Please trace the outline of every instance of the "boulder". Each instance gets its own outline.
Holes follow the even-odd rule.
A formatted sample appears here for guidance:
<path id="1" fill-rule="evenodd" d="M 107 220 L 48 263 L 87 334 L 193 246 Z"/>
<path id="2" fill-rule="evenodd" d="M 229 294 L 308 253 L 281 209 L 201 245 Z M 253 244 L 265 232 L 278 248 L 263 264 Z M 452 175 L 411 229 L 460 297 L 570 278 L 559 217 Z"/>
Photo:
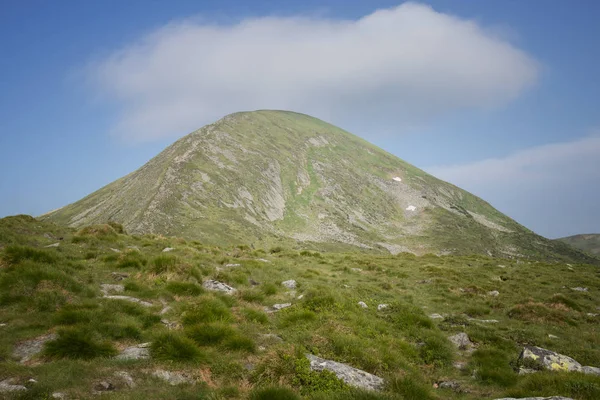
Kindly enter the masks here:
<path id="1" fill-rule="evenodd" d="M 367 304 L 365 302 L 361 301 L 359 301 L 358 304 L 361 308 L 365 309 L 368 308 Z"/>
<path id="2" fill-rule="evenodd" d="M 13 379 L 9 378 L 0 382 L 0 393 L 5 393 L 23 391 L 27 390 L 26 386 L 21 385 L 13 384 Z"/>
<path id="3" fill-rule="evenodd" d="M 152 375 L 168 383 L 173 386 L 184 384 L 193 384 L 194 380 L 187 374 L 183 372 L 179 372 L 169 371 L 159 369 L 152 372 Z"/>
<path id="4" fill-rule="evenodd" d="M 437 313 L 434 313 L 429 315 L 429 318 L 433 319 L 437 319 L 444 320 L 444 317 L 441 315 Z"/>
<path id="5" fill-rule="evenodd" d="M 467 334 L 463 332 L 461 332 L 457 334 L 449 337 L 448 339 L 460 350 L 471 350 L 474 346 Z"/>
<path id="6" fill-rule="evenodd" d="M 495 290 L 488 292 L 488 296 L 495 297 L 499 296 L 499 291 Z"/>
<path id="7" fill-rule="evenodd" d="M 363 389 L 372 390 L 380 390 L 384 384 L 384 380 L 381 378 L 361 370 L 357 369 L 345 364 L 320 358 L 311 354 L 306 354 L 306 356 L 310 362 L 310 368 L 314 371 L 320 371 L 327 370 L 332 372 L 342 381 L 351 386 Z"/>
<path id="8" fill-rule="evenodd" d="M 388 308 L 390 306 L 387 304 L 380 304 L 377 306 L 377 310 L 380 311 Z"/>
<path id="9" fill-rule="evenodd" d="M 163 249 L 162 252 L 170 252 L 174 250 L 175 250 L 175 248 L 167 247 Z"/>
<path id="10" fill-rule="evenodd" d="M 519 363 L 528 360 L 534 361 L 546 369 L 554 371 L 581 372 L 587 374 L 600 375 L 600 368 L 587 366 L 583 366 L 578 362 L 572 358 L 552 351 L 535 346 L 528 346 L 524 348 L 519 357 Z"/>
<path id="11" fill-rule="evenodd" d="M 19 359 L 21 363 L 25 363 L 42 351 L 44 344 L 49 341 L 57 339 L 57 335 L 53 333 L 48 333 L 50 334 L 43 335 L 36 338 L 24 341 L 18 344 L 13 351 L 13 356 Z"/>
<path id="12" fill-rule="evenodd" d="M 281 284 L 287 288 L 290 289 L 296 289 L 297 287 L 297 283 L 296 281 L 292 279 L 293 280 L 287 280 L 282 282 Z"/>
<path id="13" fill-rule="evenodd" d="M 234 288 L 224 283 L 214 280 L 208 280 L 203 282 L 203 287 L 209 290 L 215 291 L 219 291 L 229 295 L 231 295 L 238 291 Z"/>
<path id="14" fill-rule="evenodd" d="M 137 345 L 125 348 L 120 354 L 115 357 L 115 359 L 122 360 L 131 360 L 150 359 L 150 350 L 149 352 L 150 343 L 143 343 Z"/>

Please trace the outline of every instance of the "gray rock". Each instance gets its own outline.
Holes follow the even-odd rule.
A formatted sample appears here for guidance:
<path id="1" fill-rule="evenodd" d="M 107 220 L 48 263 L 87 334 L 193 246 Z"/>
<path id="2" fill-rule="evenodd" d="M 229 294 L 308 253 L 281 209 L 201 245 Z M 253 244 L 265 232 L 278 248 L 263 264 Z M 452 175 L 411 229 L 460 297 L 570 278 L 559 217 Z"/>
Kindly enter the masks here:
<path id="1" fill-rule="evenodd" d="M 203 287 L 209 290 L 215 291 L 219 291 L 229 295 L 231 295 L 238 291 L 234 288 L 224 283 L 214 280 L 208 280 L 203 282 Z"/>
<path id="2" fill-rule="evenodd" d="M 131 360 L 150 359 L 150 350 L 149 352 L 150 343 L 143 343 L 133 346 L 129 347 L 123 350 L 120 354 L 115 357 L 115 359 L 122 360 Z"/>
<path id="3" fill-rule="evenodd" d="M 138 299 L 133 297 L 121 295 L 104 295 L 103 298 L 110 299 L 127 301 L 139 304 L 146 307 L 152 307 L 153 305 L 152 303 Z"/>
<path id="4" fill-rule="evenodd" d="M 472 349 L 474 345 L 470 340 L 470 339 L 466 333 L 462 332 L 461 332 L 457 334 L 449 337 L 448 339 L 460 350 L 468 350 Z"/>
<path id="5" fill-rule="evenodd" d="M 571 288 L 572 290 L 577 291 L 584 292 L 588 292 L 588 288 L 586 287 L 575 287 Z"/>
<path id="6" fill-rule="evenodd" d="M 168 383 L 173 386 L 184 384 L 193 384 L 194 380 L 187 374 L 182 372 L 176 372 L 163 370 L 159 369 L 152 372 L 152 375 Z"/>
<path id="7" fill-rule="evenodd" d="M 162 315 L 163 315 L 171 311 L 172 309 L 172 307 L 167 305 L 168 306 L 166 306 L 161 310 L 159 314 Z"/>
<path id="8" fill-rule="evenodd" d="M 28 390 L 25 386 L 13 384 L 13 379 L 9 378 L 0 382 L 0 393 L 5 393 L 23 391 Z"/>
<path id="9" fill-rule="evenodd" d="M 352 268 L 350 269 L 354 272 L 362 272 L 362 269 L 360 268 Z"/>
<path id="10" fill-rule="evenodd" d="M 297 285 L 297 283 L 296 281 L 292 279 L 293 280 L 287 280 L 282 282 L 281 284 L 287 288 L 290 289 L 296 289 Z"/>
<path id="11" fill-rule="evenodd" d="M 0 323 L 0 327 L 4 327 L 8 325 L 7 323 Z"/>
<path id="12" fill-rule="evenodd" d="M 132 388 L 136 387 L 136 383 L 135 382 L 129 373 L 125 371 L 116 371 L 115 373 L 114 371 L 114 376 L 120 379 L 128 388 Z"/>
<path id="13" fill-rule="evenodd" d="M 587 313 L 586 315 L 589 317 L 596 317 L 600 315 L 600 314 L 596 313 Z"/>
<path id="14" fill-rule="evenodd" d="M 499 321 L 494 319 L 482 319 L 468 318 L 468 321 L 483 323 L 499 323 Z"/>
<path id="15" fill-rule="evenodd" d="M 361 301 L 360 300 L 357 304 L 362 308 L 364 309 L 368 308 L 367 304 L 365 302 Z"/>
<path id="16" fill-rule="evenodd" d="M 554 371 L 581 372 L 587 374 L 600 375 L 600 368 L 587 366 L 583 366 L 578 362 L 572 358 L 552 351 L 535 346 L 528 346 L 524 348 L 519 357 L 519 362 L 526 360 L 530 360 L 538 363 L 546 369 Z"/>
<path id="17" fill-rule="evenodd" d="M 259 258 L 255 260 L 258 261 L 266 263 L 271 263 L 271 261 L 263 258 Z"/>
<path id="18" fill-rule="evenodd" d="M 50 334 L 43 335 L 36 338 L 24 341 L 18 344 L 13 351 L 13 356 L 19 359 L 21 363 L 25 363 L 42 351 L 44 344 L 49 341 L 57 339 L 57 335 L 53 333 L 48 333 Z"/>
<path id="19" fill-rule="evenodd" d="M 110 250 L 116 253 L 121 253 L 121 250 L 113 248 L 110 248 Z"/>
<path id="20" fill-rule="evenodd" d="M 51 397 L 55 399 L 66 399 L 67 397 L 65 393 L 59 392 L 55 392 L 51 394 Z"/>
<path id="21" fill-rule="evenodd" d="M 377 306 L 377 310 L 380 311 L 388 308 L 390 306 L 387 304 L 380 304 Z"/>
<path id="22" fill-rule="evenodd" d="M 548 334 L 548 337 L 551 339 L 558 339 L 559 337 L 557 336 L 552 334 Z"/>
<path id="23" fill-rule="evenodd" d="M 289 307 L 293 304 L 289 303 L 282 303 L 280 304 L 274 304 L 272 307 L 273 310 L 278 311 L 285 308 Z"/>
<path id="24" fill-rule="evenodd" d="M 58 242 L 56 243 L 54 243 L 43 247 L 48 248 L 59 247 L 60 245 L 60 243 Z"/>
<path id="25" fill-rule="evenodd" d="M 275 334 L 269 333 L 265 334 L 260 334 L 259 337 L 261 340 L 266 341 L 278 343 L 282 343 L 283 341 L 283 339 L 279 336 Z"/>
<path id="26" fill-rule="evenodd" d="M 444 318 L 443 316 L 437 313 L 434 313 L 429 315 L 429 318 L 434 319 L 438 319 L 443 320 Z"/>
<path id="27" fill-rule="evenodd" d="M 123 285 L 117 284 L 100 284 L 100 289 L 104 295 L 108 295 L 110 292 L 119 293 L 123 293 L 125 289 Z"/>
<path id="28" fill-rule="evenodd" d="M 120 281 L 129 277 L 129 275 L 128 273 L 116 272 L 112 272 L 111 274 L 112 278 L 116 281 Z"/>
<path id="29" fill-rule="evenodd" d="M 496 297 L 500 295 L 499 291 L 495 290 L 488 292 L 488 295 L 492 297 Z"/>
<path id="30" fill-rule="evenodd" d="M 537 397 L 517 398 L 507 398 L 495 399 L 498 400 L 574 400 L 574 399 L 561 396 L 552 396 L 550 397 Z"/>
<path id="31" fill-rule="evenodd" d="M 102 381 L 94 385 L 93 391 L 95 392 L 99 392 L 112 391 L 116 389 L 114 385 L 110 382 L 106 381 Z"/>
<path id="32" fill-rule="evenodd" d="M 174 250 L 175 250 L 175 248 L 167 247 L 163 249 L 162 252 L 170 252 Z"/>
<path id="33" fill-rule="evenodd" d="M 230 264 L 225 264 L 225 267 L 238 267 L 242 265 L 238 263 L 228 263 Z"/>
<path id="34" fill-rule="evenodd" d="M 381 378 L 361 370 L 349 366 L 344 364 L 333 361 L 320 358 L 311 354 L 305 355 L 309 359 L 311 371 L 320 371 L 327 370 L 332 372 L 342 381 L 351 386 L 363 389 L 372 390 L 380 390 L 384 384 L 384 380 Z"/>
<path id="35" fill-rule="evenodd" d="M 300 300 L 304 298 L 304 294 L 302 294 L 298 296 L 297 299 Z"/>
<path id="36" fill-rule="evenodd" d="M 450 389 L 455 391 L 459 391 L 461 388 L 460 384 L 458 382 L 454 381 L 442 381 L 437 384 L 437 387 L 443 389 Z"/>

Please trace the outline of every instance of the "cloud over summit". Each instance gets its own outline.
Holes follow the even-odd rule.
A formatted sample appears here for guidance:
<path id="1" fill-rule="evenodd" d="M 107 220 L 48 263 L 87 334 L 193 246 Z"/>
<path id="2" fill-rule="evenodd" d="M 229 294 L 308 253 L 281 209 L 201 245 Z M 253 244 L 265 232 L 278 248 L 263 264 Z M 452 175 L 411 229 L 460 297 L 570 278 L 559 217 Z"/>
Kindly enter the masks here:
<path id="1" fill-rule="evenodd" d="M 495 107 L 511 100 L 536 81 L 538 64 L 527 54 L 474 22 L 434 11 L 430 7 L 414 3 L 405 3 L 395 8 L 378 10 L 357 20 L 296 17 L 271 17 L 246 19 L 230 25 L 218 25 L 202 22 L 183 21 L 171 23 L 93 64 L 88 71 L 94 87 L 108 99 L 118 104 L 120 113 L 114 127 L 115 134 L 129 141 L 146 141 L 167 136 L 183 135 L 231 112 L 264 108 L 285 109 L 303 112 L 341 124 L 353 116 L 376 120 L 379 125 L 391 127 L 400 120 L 417 123 L 460 109 Z"/>

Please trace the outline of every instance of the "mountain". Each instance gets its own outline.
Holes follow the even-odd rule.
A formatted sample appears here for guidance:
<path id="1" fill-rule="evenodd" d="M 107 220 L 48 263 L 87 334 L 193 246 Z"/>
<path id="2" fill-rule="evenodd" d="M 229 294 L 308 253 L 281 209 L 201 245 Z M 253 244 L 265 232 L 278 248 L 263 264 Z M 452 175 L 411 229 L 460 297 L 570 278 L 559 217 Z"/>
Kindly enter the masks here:
<path id="1" fill-rule="evenodd" d="M 587 259 L 569 246 L 536 235 L 474 195 L 434 177 L 356 136 L 316 118 L 293 112 L 264 110 L 231 114 L 180 139 L 136 171 L 65 207 L 46 214 L 40 218 L 75 227 L 111 221 L 123 224 L 128 232 L 136 234 L 149 233 L 183 237 L 213 244 L 289 245 L 328 250 L 363 249 L 373 251 L 451 254 L 477 253 L 503 257 L 538 256 L 560 260 Z"/>
<path id="2" fill-rule="evenodd" d="M 575 235 L 558 239 L 556 240 L 567 244 L 578 249 L 588 253 L 596 256 L 600 256 L 600 234 L 578 234 L 580 235 Z"/>

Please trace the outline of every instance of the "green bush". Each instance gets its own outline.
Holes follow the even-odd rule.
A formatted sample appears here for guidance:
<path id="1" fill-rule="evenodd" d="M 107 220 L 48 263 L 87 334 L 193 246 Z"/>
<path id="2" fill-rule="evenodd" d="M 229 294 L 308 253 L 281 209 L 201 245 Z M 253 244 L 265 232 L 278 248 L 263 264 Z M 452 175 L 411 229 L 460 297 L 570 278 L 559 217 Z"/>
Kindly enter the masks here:
<path id="1" fill-rule="evenodd" d="M 301 397 L 292 390 L 292 389 L 284 387 L 268 387 L 264 388 L 258 388 L 253 390 L 250 395 L 250 400 L 301 400 Z"/>
<path id="2" fill-rule="evenodd" d="M 166 333 L 156 337 L 153 341 L 150 348 L 152 357 L 157 360 L 162 361 L 189 362 L 198 362 L 205 361 L 206 357 L 191 339 L 174 333 Z"/>
<path id="3" fill-rule="evenodd" d="M 472 354 L 470 365 L 470 369 L 476 371 L 475 374 L 477 380 L 485 384 L 492 384 L 507 387 L 514 385 L 517 380 L 517 375 L 513 370 L 510 364 L 511 358 L 505 353 L 496 349 L 479 349 Z"/>
<path id="4" fill-rule="evenodd" d="M 236 331 L 228 325 L 220 323 L 214 323 L 210 324 L 202 324 L 193 326 L 185 329 L 186 336 L 192 339 L 197 344 L 201 346 L 207 346 L 216 345 L 236 335 Z"/>
<path id="5" fill-rule="evenodd" d="M 193 296 L 199 295 L 204 293 L 206 291 L 202 287 L 196 284 L 188 282 L 171 281 L 166 284 L 166 290 L 176 295 Z"/>
<path id="6" fill-rule="evenodd" d="M 44 355 L 53 358 L 88 359 L 113 356 L 117 353 L 113 346 L 107 342 L 99 342 L 88 332 L 82 330 L 70 328 L 60 331 L 57 339 L 46 343 L 44 351 Z"/>
<path id="7" fill-rule="evenodd" d="M 188 326 L 200 323 L 204 323 L 222 321 L 229 321 L 232 317 L 230 310 L 224 302 L 217 298 L 205 297 L 202 298 L 196 303 L 190 306 L 185 312 L 182 319 L 183 324 Z"/>
<path id="8" fill-rule="evenodd" d="M 56 255 L 46 250 L 41 250 L 26 246 L 11 245 L 5 248 L 4 251 L 3 259 L 10 264 L 16 264 L 22 261 L 27 260 L 48 264 L 55 264 L 59 258 Z"/>

